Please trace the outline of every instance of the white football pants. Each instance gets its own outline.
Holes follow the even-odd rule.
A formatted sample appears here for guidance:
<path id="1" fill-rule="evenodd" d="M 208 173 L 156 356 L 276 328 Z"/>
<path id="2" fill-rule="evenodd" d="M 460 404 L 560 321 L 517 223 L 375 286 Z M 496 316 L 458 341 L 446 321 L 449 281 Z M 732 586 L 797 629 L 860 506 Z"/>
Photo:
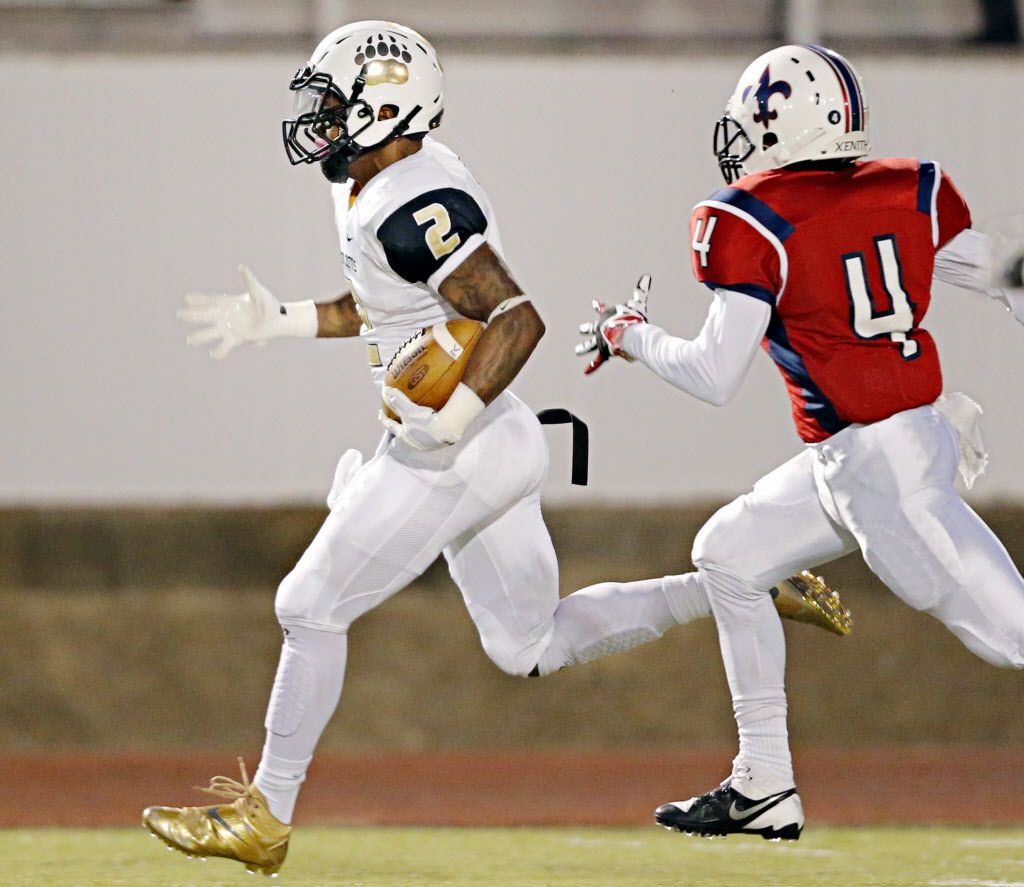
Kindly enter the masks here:
<path id="1" fill-rule="evenodd" d="M 719 510 L 704 526 L 694 541 L 693 560 L 714 612 L 740 734 L 740 762 L 769 775 L 765 783 L 793 783 L 785 735 L 784 640 L 779 618 L 764 591 L 799 569 L 819 565 L 859 548 L 870 569 L 904 602 L 939 619 L 976 655 L 997 666 L 1024 667 L 1024 581 L 998 539 L 953 488 L 959 453 L 958 437 L 945 417 L 934 406 L 924 406 L 867 426 L 852 426 L 807 449 L 757 482 L 752 491 Z"/>
<path id="2" fill-rule="evenodd" d="M 541 427 L 532 412 L 510 392 L 497 397 L 458 445 L 421 453 L 391 438 L 354 476 L 341 492 L 319 532 L 277 591 L 276 610 L 280 623 L 342 633 L 360 616 L 412 582 L 443 552 L 479 632 L 486 653 L 506 672 L 526 675 L 536 664 L 552 632 L 552 615 L 558 599 L 557 560 L 540 512 L 539 490 L 547 469 L 548 455 Z"/>
<path id="3" fill-rule="evenodd" d="M 278 818 L 290 822 L 293 805 L 319 736 L 333 713 L 342 690 L 349 627 L 357 618 L 414 581 L 442 552 L 479 633 L 484 651 L 499 668 L 512 675 L 544 674 L 651 640 L 679 621 L 711 614 L 695 574 L 623 585 L 608 583 L 582 590 L 560 601 L 557 560 L 540 508 L 540 490 L 548 465 L 547 447 L 538 419 L 519 399 L 507 391 L 491 403 L 459 444 L 425 454 L 389 438 L 375 456 L 350 477 L 343 457 L 329 515 L 317 535 L 278 590 L 275 609 L 286 636 L 266 722 L 267 740 L 255 780 Z"/>

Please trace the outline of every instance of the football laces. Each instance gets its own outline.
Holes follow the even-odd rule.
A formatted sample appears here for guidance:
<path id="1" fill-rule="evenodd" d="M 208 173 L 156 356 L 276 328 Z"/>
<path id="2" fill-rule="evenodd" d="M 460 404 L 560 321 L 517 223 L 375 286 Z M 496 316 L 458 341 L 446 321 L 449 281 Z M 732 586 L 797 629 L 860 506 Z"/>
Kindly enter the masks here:
<path id="1" fill-rule="evenodd" d="M 390 372 L 395 362 L 403 351 L 408 346 L 425 335 L 428 330 L 422 329 L 411 336 L 399 345 L 385 368 L 386 372 Z"/>

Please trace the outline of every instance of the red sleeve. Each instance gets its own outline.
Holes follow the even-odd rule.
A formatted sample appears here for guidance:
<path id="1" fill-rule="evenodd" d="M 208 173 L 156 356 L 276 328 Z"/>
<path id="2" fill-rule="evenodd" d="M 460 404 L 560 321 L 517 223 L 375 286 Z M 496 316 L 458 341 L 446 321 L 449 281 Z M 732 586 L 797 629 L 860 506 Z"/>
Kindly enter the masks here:
<path id="1" fill-rule="evenodd" d="M 940 184 L 936 198 L 936 212 L 938 227 L 937 249 L 942 247 L 965 229 L 970 228 L 972 223 L 970 211 L 963 195 L 946 172 L 942 171 Z"/>
<path id="2" fill-rule="evenodd" d="M 766 235 L 755 226 L 757 220 L 751 220 L 746 213 L 737 213 L 714 205 L 714 200 L 696 205 L 691 217 L 691 258 L 696 279 L 713 289 L 721 287 L 741 292 L 773 305 L 782 288 L 780 244 L 772 243 Z"/>

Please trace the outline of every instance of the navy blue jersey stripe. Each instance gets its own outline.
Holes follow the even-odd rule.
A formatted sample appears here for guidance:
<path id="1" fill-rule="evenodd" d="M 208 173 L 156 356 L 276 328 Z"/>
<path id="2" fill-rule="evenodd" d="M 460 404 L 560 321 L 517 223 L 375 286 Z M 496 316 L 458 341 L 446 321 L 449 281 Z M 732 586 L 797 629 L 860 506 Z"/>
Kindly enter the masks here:
<path id="1" fill-rule="evenodd" d="M 708 199 L 733 206 L 751 216 L 759 222 L 782 242 L 792 235 L 795 229 L 793 225 L 778 214 L 770 207 L 748 192 L 735 188 L 726 187 L 718 190 Z"/>
<path id="2" fill-rule="evenodd" d="M 917 210 L 930 216 L 932 204 L 932 196 L 935 185 L 936 175 L 936 165 L 933 161 L 920 160 L 919 165 L 919 179 L 917 195 Z"/>
<path id="3" fill-rule="evenodd" d="M 752 284 L 721 284 L 717 282 L 709 281 L 704 281 L 705 285 L 714 290 L 721 288 L 740 293 L 764 302 L 771 306 L 775 306 L 776 296 L 771 291 L 763 287 Z"/>
<path id="4" fill-rule="evenodd" d="M 833 66 L 845 84 L 850 104 L 851 118 L 851 131 L 860 131 L 863 127 L 863 103 L 857 78 L 848 62 L 840 55 L 824 47 L 808 44 L 807 47 L 821 56 Z"/>
<path id="5" fill-rule="evenodd" d="M 800 387 L 806 415 L 817 422 L 822 429 L 829 434 L 834 434 L 851 424 L 841 419 L 832 403 L 815 383 L 809 374 L 801 356 L 793 348 L 790 342 L 783 322 L 778 312 L 773 310 L 766 334 L 769 344 L 769 355 L 790 380 Z"/>

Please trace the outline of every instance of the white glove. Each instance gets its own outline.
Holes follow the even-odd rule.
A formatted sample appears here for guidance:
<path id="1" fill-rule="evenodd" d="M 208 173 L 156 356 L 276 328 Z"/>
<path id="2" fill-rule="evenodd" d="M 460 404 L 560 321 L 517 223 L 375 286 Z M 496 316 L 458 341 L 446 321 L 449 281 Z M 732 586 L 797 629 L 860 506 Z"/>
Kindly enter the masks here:
<path id="1" fill-rule="evenodd" d="M 415 449 L 429 451 L 452 445 L 460 440 L 470 422 L 484 410 L 485 404 L 474 391 L 460 382 L 443 408 L 438 411 L 414 403 L 402 392 L 389 386 L 384 386 L 382 396 L 384 403 L 391 411 L 399 416 L 401 421 L 390 419 L 381 411 L 379 418 L 386 429 L 398 439 Z"/>
<path id="2" fill-rule="evenodd" d="M 626 303 L 609 308 L 603 302 L 593 301 L 593 307 L 598 315 L 597 320 L 579 325 L 579 332 L 590 336 L 575 346 L 575 353 L 581 356 L 596 351 L 597 353 L 584 371 L 588 376 L 612 356 L 620 356 L 630 362 L 633 358 L 622 349 L 622 341 L 627 329 L 634 324 L 647 323 L 647 298 L 651 282 L 651 276 L 645 273 L 639 280 L 632 296 Z"/>
<path id="3" fill-rule="evenodd" d="M 186 307 L 179 310 L 177 317 L 184 322 L 205 326 L 187 336 L 188 345 L 200 346 L 218 342 L 210 353 L 214 359 L 223 359 L 238 345 L 245 342 L 263 343 L 269 339 L 285 336 L 313 337 L 317 335 L 318 324 L 316 306 L 312 300 L 282 304 L 257 280 L 247 266 L 239 266 L 239 273 L 248 292 L 237 295 L 216 295 L 193 293 L 186 295 Z"/>

